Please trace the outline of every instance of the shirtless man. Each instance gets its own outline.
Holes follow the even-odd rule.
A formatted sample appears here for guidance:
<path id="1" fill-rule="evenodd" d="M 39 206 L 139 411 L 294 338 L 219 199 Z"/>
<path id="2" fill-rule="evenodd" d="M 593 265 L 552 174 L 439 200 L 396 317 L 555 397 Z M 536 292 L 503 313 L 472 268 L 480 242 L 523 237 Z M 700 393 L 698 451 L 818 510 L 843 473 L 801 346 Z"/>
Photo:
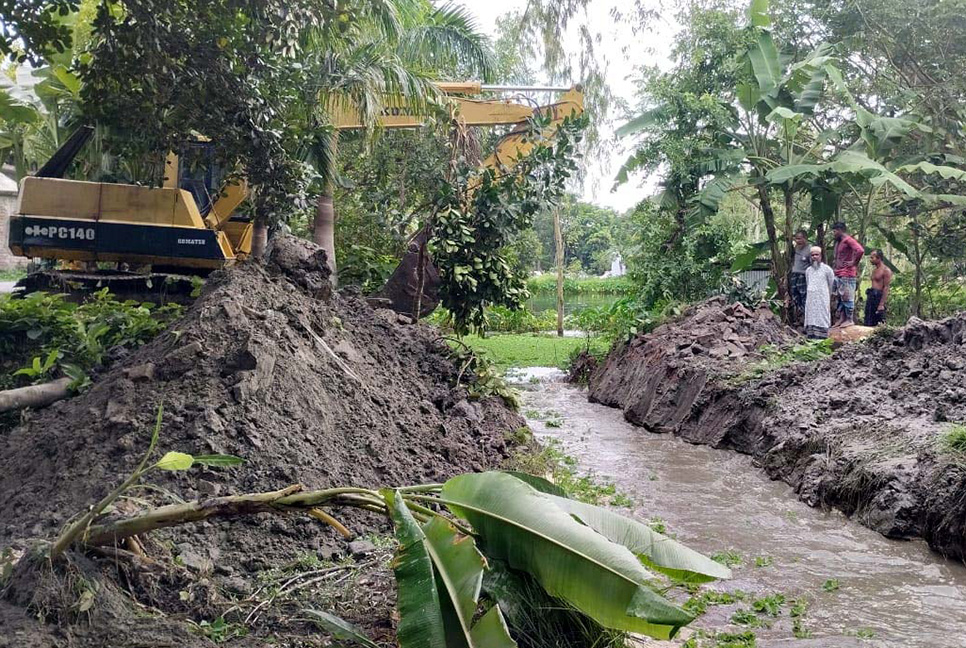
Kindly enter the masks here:
<path id="1" fill-rule="evenodd" d="M 864 321 L 865 326 L 876 326 L 884 322 L 886 315 L 886 304 L 893 275 L 892 271 L 884 264 L 881 250 L 873 250 L 870 254 L 870 261 L 873 267 L 870 288 L 866 290 L 865 316 Z"/>

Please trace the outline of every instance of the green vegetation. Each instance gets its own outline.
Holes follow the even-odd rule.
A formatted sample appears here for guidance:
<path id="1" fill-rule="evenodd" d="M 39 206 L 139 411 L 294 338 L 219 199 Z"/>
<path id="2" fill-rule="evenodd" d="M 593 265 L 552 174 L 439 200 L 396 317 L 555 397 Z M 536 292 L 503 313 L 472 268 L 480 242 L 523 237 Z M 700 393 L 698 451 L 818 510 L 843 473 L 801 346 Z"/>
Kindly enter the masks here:
<path id="1" fill-rule="evenodd" d="M 773 558 L 769 556 L 756 556 L 754 562 L 755 567 L 759 568 L 772 566 L 773 562 Z"/>
<path id="2" fill-rule="evenodd" d="M 18 281 L 24 277 L 28 274 L 24 271 L 18 270 L 0 270 L 0 281 L 7 282 L 13 282 Z"/>
<path id="3" fill-rule="evenodd" d="M 793 636 L 798 639 L 806 639 L 812 636 L 811 632 L 805 625 L 804 619 L 807 615 L 808 600 L 802 598 L 793 600 L 789 613 L 792 618 L 793 628 Z"/>
<path id="4" fill-rule="evenodd" d="M 725 551 L 715 553 L 712 557 L 713 560 L 729 567 L 743 564 L 743 558 L 739 553 L 733 550 L 727 550 Z"/>
<path id="5" fill-rule="evenodd" d="M 471 397 L 478 398 L 497 396 L 502 398 L 507 405 L 515 410 L 519 408 L 519 400 L 517 391 L 508 385 L 503 376 L 502 370 L 495 365 L 487 355 L 480 353 L 458 340 L 450 339 L 451 355 L 460 368 L 457 377 L 457 386 L 465 385 Z"/>
<path id="6" fill-rule="evenodd" d="M 573 352 L 588 348 L 601 353 L 604 349 L 603 343 L 593 339 L 589 341 L 585 338 L 560 337 L 547 335 L 501 335 L 485 337 L 470 335 L 463 337 L 463 342 L 492 361 L 497 368 L 504 369 L 512 367 L 529 367 L 533 366 L 567 368 Z"/>
<path id="7" fill-rule="evenodd" d="M 479 585 L 490 565 L 514 564 L 517 571 L 563 601 L 584 621 L 620 632 L 637 632 L 667 640 L 693 617 L 653 589 L 650 572 L 620 558 L 630 551 L 657 573 L 702 580 L 731 576 L 729 570 L 665 537 L 655 553 L 655 533 L 648 527 L 604 509 L 567 497 L 559 486 L 538 477 L 517 473 L 487 472 L 457 476 L 442 484 L 391 489 L 338 488 L 323 490 L 234 496 L 212 501 L 204 516 L 233 515 L 256 502 L 285 513 L 300 509 L 348 535 L 341 523 L 322 509 L 361 508 L 384 514 L 391 520 L 398 547 L 393 565 L 398 585 L 398 643 L 404 647 L 423 645 L 429 635 L 441 646 L 456 645 L 446 632 L 456 632 L 462 645 L 514 646 L 501 607 L 506 607 L 511 629 L 516 613 L 511 602 L 525 596 L 519 586 L 505 580 L 500 587 L 486 588 L 495 597 L 487 601 L 487 612 L 477 620 L 475 612 L 483 602 Z M 69 526 L 49 549 L 49 561 L 56 562 L 73 543 L 98 545 L 197 519 L 197 507 L 187 503 L 145 512 L 120 520 L 102 520 L 102 513 L 151 470 L 186 471 L 196 464 L 230 467 L 241 460 L 227 455 L 197 456 L 171 451 L 152 464 L 150 460 L 159 439 L 162 416 L 160 408 L 149 448 L 134 473 Z M 217 642 L 230 637 L 235 626 L 222 620 L 199 626 L 199 630 Z M 323 611 L 321 623 L 355 633 L 355 628 Z M 425 587 L 436 578 L 449 586 L 443 588 Z M 454 519 L 442 514 L 439 509 L 446 508 Z"/>
<path id="8" fill-rule="evenodd" d="M 756 614 L 751 610 L 744 608 L 740 608 L 732 614 L 730 621 L 737 625 L 742 625 L 752 627 L 761 627 L 762 622 Z"/>
<path id="9" fill-rule="evenodd" d="M 773 345 L 765 345 L 758 350 L 765 358 L 745 369 L 731 380 L 737 383 L 758 379 L 771 372 L 793 364 L 813 362 L 826 358 L 833 353 L 832 343 L 834 341 L 830 338 L 823 340 L 810 340 L 790 347 L 780 348 Z"/>
<path id="10" fill-rule="evenodd" d="M 614 483 L 601 480 L 597 475 L 581 473 L 578 469 L 576 458 L 563 452 L 559 440 L 549 439 L 535 452 L 528 448 L 515 454 L 508 464 L 510 469 L 533 475 L 543 475 L 570 498 L 590 504 L 629 508 L 635 505 L 634 500 L 625 493 L 618 490 Z M 556 416 L 552 412 L 548 418 Z"/>
<path id="11" fill-rule="evenodd" d="M 731 592 L 720 592 L 713 590 L 707 589 L 693 596 L 685 603 L 683 607 L 696 616 L 700 616 L 706 612 L 708 606 L 727 605 L 746 600 L 748 596 L 745 592 L 738 590 Z"/>
<path id="12" fill-rule="evenodd" d="M 564 282 L 564 295 L 594 294 L 609 295 L 628 295 L 635 292 L 636 286 L 628 277 L 601 278 L 597 277 L 577 278 L 565 277 Z M 533 294 L 556 294 L 556 273 L 546 273 L 532 278 L 527 281 L 527 289 Z"/>
<path id="13" fill-rule="evenodd" d="M 91 299 L 80 305 L 65 300 L 63 295 L 33 293 L 21 299 L 0 294 L 0 387 L 5 388 L 45 379 L 59 371 L 83 384 L 83 373 L 101 365 L 110 350 L 118 347 L 133 348 L 145 343 L 166 329 L 182 313 L 182 308 L 175 304 L 158 307 L 153 304 L 130 301 L 119 302 L 104 289 L 95 293 Z"/>
<path id="14" fill-rule="evenodd" d="M 833 592 L 838 590 L 840 586 L 838 579 L 828 579 L 823 583 L 822 587 L 823 591 L 828 592 Z"/>
<path id="15" fill-rule="evenodd" d="M 951 454 L 966 457 L 966 425 L 952 425 L 949 429 L 942 433 L 939 439 L 939 445 L 942 450 Z"/>

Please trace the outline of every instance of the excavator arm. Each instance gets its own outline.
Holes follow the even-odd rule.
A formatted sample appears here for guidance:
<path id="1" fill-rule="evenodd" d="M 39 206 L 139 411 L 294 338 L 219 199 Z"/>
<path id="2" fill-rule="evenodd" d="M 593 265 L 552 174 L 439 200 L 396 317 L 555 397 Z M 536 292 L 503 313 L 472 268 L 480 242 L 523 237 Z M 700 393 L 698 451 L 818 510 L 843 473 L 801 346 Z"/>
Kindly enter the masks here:
<path id="1" fill-rule="evenodd" d="M 462 125 L 473 126 L 513 124 L 514 128 L 500 139 L 495 149 L 481 164 L 481 169 L 513 168 L 519 160 L 529 154 L 536 144 L 528 139 L 529 129 L 528 119 L 535 115 L 550 117 L 543 131 L 544 137 L 551 137 L 567 117 L 583 114 L 583 98 L 580 86 L 567 89 L 557 102 L 538 107 L 532 107 L 503 100 L 473 100 L 460 97 L 448 98 L 454 103 L 456 118 Z M 375 297 L 387 300 L 395 312 L 407 315 L 428 316 L 438 305 L 439 275 L 426 248 L 430 233 L 423 228 L 410 242 L 407 252 L 385 285 Z M 419 127 L 425 119 L 399 103 L 396 111 L 391 105 L 379 118 L 379 124 L 386 128 Z M 337 113 L 334 121 L 337 129 L 359 128 L 359 119 L 352 119 L 352 111 Z M 478 92 L 481 87 L 467 84 L 461 89 Z M 419 282 L 420 266 L 423 270 L 423 281 Z"/>

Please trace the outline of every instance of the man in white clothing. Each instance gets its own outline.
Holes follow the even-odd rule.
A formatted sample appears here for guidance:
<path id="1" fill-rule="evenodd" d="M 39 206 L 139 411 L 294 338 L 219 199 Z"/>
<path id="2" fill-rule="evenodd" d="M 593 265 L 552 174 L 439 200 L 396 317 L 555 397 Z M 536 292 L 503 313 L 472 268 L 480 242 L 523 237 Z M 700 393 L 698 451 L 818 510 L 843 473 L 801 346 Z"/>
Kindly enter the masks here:
<path id="1" fill-rule="evenodd" d="M 804 323 L 807 339 L 826 339 L 831 324 L 830 301 L 835 276 L 831 267 L 822 262 L 822 251 L 820 247 L 815 246 L 810 249 L 810 264 L 805 273 L 807 288 Z"/>

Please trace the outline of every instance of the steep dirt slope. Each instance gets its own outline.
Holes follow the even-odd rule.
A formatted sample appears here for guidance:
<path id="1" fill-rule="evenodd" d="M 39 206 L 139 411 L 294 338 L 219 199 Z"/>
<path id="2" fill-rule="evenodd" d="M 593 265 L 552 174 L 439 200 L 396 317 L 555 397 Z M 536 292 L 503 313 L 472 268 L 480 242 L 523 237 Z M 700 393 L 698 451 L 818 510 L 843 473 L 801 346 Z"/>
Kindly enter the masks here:
<path id="1" fill-rule="evenodd" d="M 332 295 L 322 250 L 293 238 L 277 239 L 266 264 L 244 263 L 210 278 L 201 296 L 170 330 L 110 368 L 86 393 L 33 414 L 28 421 L 0 436 L 0 545 L 25 548 L 27 538 L 52 537 L 68 519 L 105 494 L 133 469 L 147 447 L 158 407 L 163 401 L 164 419 L 159 448 L 199 454 L 228 453 L 245 458 L 244 465 L 226 469 L 193 469 L 187 473 L 153 473 L 150 480 L 163 491 L 137 491 L 138 496 L 160 503 L 223 494 L 275 490 L 297 482 L 310 489 L 340 485 L 379 486 L 441 481 L 457 473 L 497 466 L 508 454 L 504 435 L 524 423 L 498 399 L 470 401 L 464 388 L 453 388 L 458 371 L 434 328 L 417 325 L 389 310 L 374 310 L 360 297 Z M 207 576 L 215 565 L 214 584 L 246 577 L 304 554 L 337 555 L 345 545 L 330 529 L 305 516 L 263 516 L 243 520 L 202 524 L 154 533 L 152 551 L 176 555 L 189 570 Z M 144 602 L 170 611 L 178 608 L 178 581 L 161 575 Z M 361 532 L 380 524 L 378 518 L 349 516 L 353 531 Z M 88 645 L 108 645 L 100 635 Z"/>
<path id="2" fill-rule="evenodd" d="M 763 310 L 747 313 L 713 300 L 695 308 L 679 319 L 619 347 L 590 375 L 590 399 L 623 409 L 626 419 L 651 431 L 675 433 L 692 442 L 750 453 L 773 478 L 786 480 L 808 504 L 835 506 L 889 537 L 924 537 L 934 549 L 953 557 L 966 557 L 966 458 L 942 451 L 938 441 L 951 422 L 966 422 L 966 314 L 938 322 L 913 321 L 897 332 L 884 331 L 864 342 L 846 345 L 825 361 L 792 365 L 751 380 L 742 375 L 761 345 L 797 341 L 794 334 Z"/>

